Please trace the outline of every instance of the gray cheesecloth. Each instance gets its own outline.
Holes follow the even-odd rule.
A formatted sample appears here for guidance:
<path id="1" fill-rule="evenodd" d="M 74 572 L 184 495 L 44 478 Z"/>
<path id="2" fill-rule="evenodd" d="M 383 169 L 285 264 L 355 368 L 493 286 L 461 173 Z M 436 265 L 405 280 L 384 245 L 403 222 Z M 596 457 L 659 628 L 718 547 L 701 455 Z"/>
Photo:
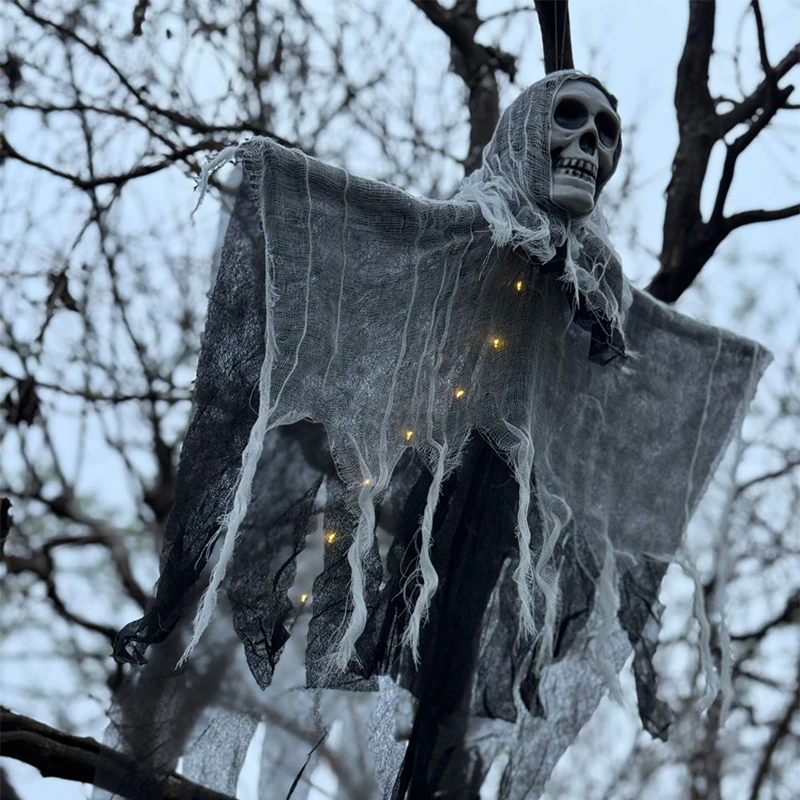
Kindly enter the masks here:
<path id="1" fill-rule="evenodd" d="M 186 776 L 230 795 L 257 722 L 267 720 L 261 772 L 279 792 L 275 770 L 288 732 L 261 708 L 232 650 L 230 618 L 258 686 L 269 687 L 281 651 L 297 647 L 310 691 L 293 694 L 312 732 L 323 723 L 316 707 L 333 688 L 375 693 L 365 717 L 380 785 L 386 797 L 475 796 L 492 762 L 503 753 L 502 798 L 538 798 L 555 763 L 590 716 L 632 651 L 641 719 L 652 735 L 666 736 L 670 711 L 657 698 L 652 657 L 659 632 L 659 582 L 682 541 L 690 517 L 741 420 L 770 355 L 753 342 L 688 318 L 628 285 L 599 211 L 575 219 L 552 204 L 550 124 L 554 95 L 566 81 L 589 77 L 568 71 L 554 73 L 525 90 L 504 113 L 478 169 L 447 202 L 414 197 L 397 187 L 358 177 L 260 137 L 222 152 L 209 169 L 233 159 L 244 170 L 209 305 L 196 382 L 194 414 L 185 438 L 155 598 L 145 616 L 120 631 L 115 657 L 142 666 L 146 647 L 160 643 L 115 701 L 110 742 L 138 758 L 140 775 L 119 777 L 148 798 L 181 756 Z M 323 567 L 301 596 L 295 586 L 299 556 L 312 542 L 325 553 Z M 708 622 L 701 613 L 703 663 L 712 696 L 718 681 L 708 646 Z M 401 699 L 411 717 L 405 733 L 397 732 Z M 208 586 L 198 604 L 197 587 L 206 567 Z M 291 797 L 304 797 L 309 787 L 300 781 Z M 273 708 L 288 701 L 274 693 Z"/>

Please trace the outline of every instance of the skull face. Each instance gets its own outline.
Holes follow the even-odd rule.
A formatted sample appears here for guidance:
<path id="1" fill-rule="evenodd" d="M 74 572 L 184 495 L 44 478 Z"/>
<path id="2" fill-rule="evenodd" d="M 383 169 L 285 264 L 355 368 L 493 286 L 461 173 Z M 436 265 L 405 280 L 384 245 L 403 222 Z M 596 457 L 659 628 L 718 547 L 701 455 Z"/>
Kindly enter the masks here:
<path id="1" fill-rule="evenodd" d="M 620 121 L 610 101 L 603 91 L 589 81 L 569 80 L 559 89 L 554 98 L 550 129 L 550 149 L 552 160 L 551 199 L 555 205 L 573 215 L 585 215 L 593 210 L 599 191 L 615 170 L 614 156 L 619 141 Z"/>

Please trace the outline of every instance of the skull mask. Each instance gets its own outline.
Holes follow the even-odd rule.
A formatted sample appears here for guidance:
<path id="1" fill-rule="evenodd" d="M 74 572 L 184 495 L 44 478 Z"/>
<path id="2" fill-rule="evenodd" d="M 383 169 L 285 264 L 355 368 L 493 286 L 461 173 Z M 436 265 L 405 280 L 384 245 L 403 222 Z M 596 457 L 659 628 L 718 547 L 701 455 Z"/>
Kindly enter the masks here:
<path id="1" fill-rule="evenodd" d="M 593 210 L 597 196 L 616 168 L 616 153 L 620 138 L 620 120 L 609 98 L 599 87 L 587 81 L 569 79 L 555 94 L 550 129 L 550 149 L 552 160 L 551 200 L 555 205 L 573 215 L 579 216 L 588 214 Z"/>

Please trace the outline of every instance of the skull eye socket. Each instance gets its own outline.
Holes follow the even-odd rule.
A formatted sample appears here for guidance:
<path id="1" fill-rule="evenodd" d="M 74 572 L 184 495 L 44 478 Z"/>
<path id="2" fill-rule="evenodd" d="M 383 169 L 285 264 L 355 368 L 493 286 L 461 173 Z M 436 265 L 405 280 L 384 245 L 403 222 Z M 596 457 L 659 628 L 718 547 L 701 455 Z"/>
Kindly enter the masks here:
<path id="1" fill-rule="evenodd" d="M 614 148 L 617 143 L 619 132 L 619 127 L 617 121 L 607 113 L 601 113 L 597 115 L 595 120 L 601 144 L 607 148 Z"/>
<path id="2" fill-rule="evenodd" d="M 583 104 L 576 100 L 567 98 L 561 101 L 557 106 L 554 113 L 554 120 L 560 126 L 567 129 L 577 129 L 586 123 L 589 114 Z"/>

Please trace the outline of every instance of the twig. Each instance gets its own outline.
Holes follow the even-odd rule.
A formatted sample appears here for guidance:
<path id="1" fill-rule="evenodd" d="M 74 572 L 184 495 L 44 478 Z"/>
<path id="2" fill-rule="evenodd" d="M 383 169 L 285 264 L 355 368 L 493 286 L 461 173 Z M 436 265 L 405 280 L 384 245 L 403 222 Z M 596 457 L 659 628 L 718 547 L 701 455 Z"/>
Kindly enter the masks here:
<path id="1" fill-rule="evenodd" d="M 796 591 L 787 599 L 786 604 L 783 610 L 780 614 L 766 622 L 760 627 L 754 631 L 743 634 L 731 635 L 731 639 L 735 641 L 759 641 L 773 628 L 781 625 L 794 624 L 800 621 L 800 591 Z"/>
<path id="2" fill-rule="evenodd" d="M 185 114 L 173 109 L 163 108 L 148 99 L 141 90 L 136 88 L 117 64 L 113 62 L 99 44 L 89 42 L 72 28 L 41 15 L 17 0 L 12 0 L 15 6 L 27 17 L 45 28 L 51 28 L 63 39 L 75 41 L 109 68 L 120 82 L 122 86 L 144 109 L 177 125 L 185 126 L 197 132 L 207 133 L 213 130 L 228 130 L 227 128 L 210 125 L 195 117 Z M 282 138 L 269 133 L 270 136 L 280 143 L 289 146 L 293 146 Z M 261 131 L 265 136 L 267 131 Z"/>
<path id="3" fill-rule="evenodd" d="M 11 507 L 12 505 L 10 500 L 5 496 L 0 498 L 0 560 L 2 560 L 4 555 L 4 550 L 6 541 L 10 533 L 12 522 Z"/>
<path id="4" fill-rule="evenodd" d="M 754 486 L 763 482 L 784 476 L 800 465 L 800 458 L 789 461 L 782 467 L 751 479 L 740 485 L 735 489 L 734 497 L 737 497 Z"/>
<path id="5" fill-rule="evenodd" d="M 766 80 L 773 92 L 777 92 L 777 80 L 769 60 L 767 49 L 765 32 L 762 13 L 759 0 L 751 0 L 751 5 L 755 18 L 760 59 L 762 68 L 765 74 Z"/>
<path id="6" fill-rule="evenodd" d="M 43 389 L 52 391 L 68 396 L 79 397 L 91 402 L 99 402 L 116 404 L 134 401 L 177 403 L 191 400 L 190 394 L 181 395 L 163 394 L 151 392 L 131 393 L 117 393 L 107 394 L 84 390 L 70 389 L 60 385 L 35 380 L 36 389 Z M 0 378 L 9 378 L 20 383 L 23 379 L 11 374 L 0 367 Z"/>
<path id="7" fill-rule="evenodd" d="M 727 112 L 719 115 L 719 121 L 722 133 L 726 133 L 733 129 L 736 125 L 740 124 L 753 117 L 764 104 L 770 89 L 770 83 L 772 79 L 780 80 L 793 68 L 800 63 L 800 43 L 798 43 L 787 54 L 772 70 L 772 77 L 766 77 L 753 92 Z"/>
<path id="8" fill-rule="evenodd" d="M 142 29 L 146 14 L 149 4 L 149 0 L 138 0 L 138 1 L 133 11 L 133 24 L 132 33 L 135 38 L 142 34 Z"/>
<path id="9" fill-rule="evenodd" d="M 763 784 L 769 772 L 775 751 L 780 743 L 789 733 L 790 726 L 793 716 L 800 708 L 800 669 L 798 669 L 795 689 L 792 698 L 783 715 L 779 720 L 766 746 L 755 777 L 750 795 L 750 800 L 757 800 Z"/>
<path id="10" fill-rule="evenodd" d="M 139 585 L 134 575 L 129 552 L 125 544 L 126 533 L 102 520 L 85 513 L 70 493 L 63 493 L 53 498 L 44 497 L 40 492 L 42 484 L 35 472 L 32 472 L 36 485 L 26 493 L 21 494 L 13 493 L 9 494 L 24 500 L 34 500 L 43 504 L 57 517 L 87 527 L 92 534 L 87 536 L 59 536 L 51 538 L 42 544 L 41 549 L 22 561 L 16 560 L 14 571 L 30 570 L 46 580 L 46 572 L 52 568 L 52 562 L 40 559 L 51 559 L 51 549 L 62 546 L 102 545 L 108 549 L 120 580 L 127 593 L 141 608 L 145 608 L 149 601 L 148 595 Z M 79 624 L 84 624 L 81 620 L 71 619 Z M 97 632 L 107 633 L 111 628 Z M 28 466 L 32 471 L 32 465 L 28 462 Z"/>
<path id="11" fill-rule="evenodd" d="M 304 772 L 315 752 L 325 740 L 327 736 L 327 731 L 313 746 L 307 755 L 307 757 L 299 771 L 295 777 L 290 787 L 286 800 L 289 800 L 297 787 L 302 777 Z"/>
<path id="12" fill-rule="evenodd" d="M 162 160 L 155 163 L 140 166 L 123 173 L 101 176 L 91 179 L 82 178 L 26 156 L 17 151 L 3 135 L 0 139 L 0 156 L 11 158 L 34 167 L 54 176 L 67 180 L 77 187 L 84 190 L 92 189 L 105 185 L 119 186 L 134 179 L 151 175 L 172 166 L 194 154 L 204 151 L 210 151 L 222 149 L 227 143 L 216 140 L 207 140 L 176 150 Z"/>

